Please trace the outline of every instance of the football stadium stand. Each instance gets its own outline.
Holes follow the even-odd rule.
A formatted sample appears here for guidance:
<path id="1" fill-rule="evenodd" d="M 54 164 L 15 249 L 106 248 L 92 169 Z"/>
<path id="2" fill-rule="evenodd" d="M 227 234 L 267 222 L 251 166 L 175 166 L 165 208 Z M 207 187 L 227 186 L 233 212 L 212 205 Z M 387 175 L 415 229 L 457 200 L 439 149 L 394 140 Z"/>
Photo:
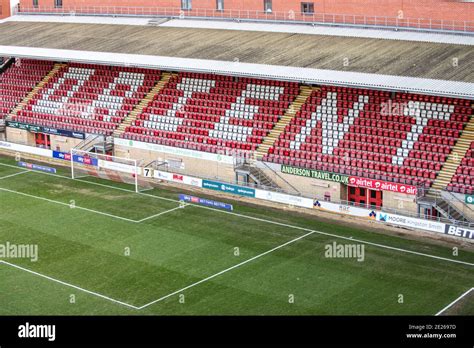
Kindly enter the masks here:
<path id="1" fill-rule="evenodd" d="M 0 75 L 0 119 L 4 119 L 25 97 L 39 84 L 44 77 L 53 67 L 53 63 L 46 61 L 39 61 L 24 59 L 9 67 L 4 73 Z"/>
<path id="2" fill-rule="evenodd" d="M 126 138 L 203 151 L 224 153 L 231 149 L 237 151 L 254 151 L 284 114 L 299 92 L 298 83 L 270 81 L 205 74 L 182 73 L 172 77 L 162 90 L 147 105 L 131 126 L 127 127 L 122 136 Z"/>
<path id="3" fill-rule="evenodd" d="M 314 92 L 274 144 L 262 158 L 267 161 L 345 174 L 404 183 L 418 186 L 422 185 L 430 187 L 473 112 L 469 101 L 456 99 L 397 93 L 392 100 L 388 92 L 365 90 L 341 87 L 324 87 Z"/>
<path id="4" fill-rule="evenodd" d="M 100 18 L 64 22 L 52 23 L 40 16 L 37 22 L 11 20 L 0 24 L 0 55 L 11 56 L 0 75 L 0 137 L 10 142 L 66 153 L 73 148 L 88 151 L 92 149 L 118 157 L 134 158 L 151 167 L 197 178 L 244 185 L 336 203 L 358 205 L 398 213 L 399 209 L 416 216 L 444 217 L 448 221 L 469 222 L 474 218 L 474 210 L 465 207 L 463 194 L 473 194 L 473 153 L 474 131 L 473 102 L 472 39 L 469 35 L 393 32 L 390 39 L 364 35 L 358 30 L 338 28 L 349 36 L 278 29 L 275 23 L 259 31 L 205 27 L 201 20 L 198 28 L 175 21 L 169 25 L 121 24 L 101 23 Z"/>
<path id="5" fill-rule="evenodd" d="M 27 124 L 38 125 L 79 132 L 107 135 L 112 135 L 113 132 L 124 119 L 144 97 L 159 79 L 160 73 L 156 71 L 152 71 L 136 68 L 121 68 L 82 64 L 70 64 L 61 66 L 58 70 L 47 82 L 26 104 L 22 109 L 12 116 L 12 121 L 22 122 Z M 17 68 L 13 67 L 13 74 Z"/>
<path id="6" fill-rule="evenodd" d="M 448 184 L 447 189 L 453 192 L 467 194 L 474 194 L 474 141 L 472 141 L 469 149 L 465 154 L 464 158 L 462 158 L 460 166 L 457 168 L 456 173 L 452 178 L 450 183 Z"/>
<path id="7" fill-rule="evenodd" d="M 156 70 L 71 63 L 54 65 L 46 61 L 17 60 L 1 78 L 3 99 L 0 103 L 3 117 L 11 113 L 11 121 L 91 134 L 114 135 L 127 139 L 220 154 L 250 154 L 256 152 L 259 159 L 269 162 L 400 183 L 429 188 L 447 160 L 473 113 L 470 100 L 330 86 L 309 87 L 298 83 L 196 73 L 161 74 Z M 456 171 L 449 188 L 457 193 L 472 189 L 469 165 L 471 150 Z"/>

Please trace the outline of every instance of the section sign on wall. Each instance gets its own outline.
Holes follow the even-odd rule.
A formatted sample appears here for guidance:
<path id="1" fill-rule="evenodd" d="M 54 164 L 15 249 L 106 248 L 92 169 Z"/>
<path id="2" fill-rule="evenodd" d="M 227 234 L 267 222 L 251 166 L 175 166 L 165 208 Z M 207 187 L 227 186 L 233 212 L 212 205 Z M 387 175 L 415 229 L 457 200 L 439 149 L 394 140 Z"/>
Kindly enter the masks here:
<path id="1" fill-rule="evenodd" d="M 349 181 L 349 185 L 359 187 L 376 190 L 388 191 L 406 194 L 413 195 L 417 195 L 417 188 L 414 186 L 397 183 L 387 182 L 379 180 L 375 180 L 364 178 L 350 176 Z"/>
<path id="2" fill-rule="evenodd" d="M 255 189 L 240 186 L 228 184 L 207 180 L 203 180 L 202 183 L 202 188 L 205 188 L 223 192 L 230 193 L 243 196 L 251 197 L 255 197 Z"/>
<path id="3" fill-rule="evenodd" d="M 474 195 L 467 195 L 466 194 L 465 199 L 466 204 L 474 204 Z"/>

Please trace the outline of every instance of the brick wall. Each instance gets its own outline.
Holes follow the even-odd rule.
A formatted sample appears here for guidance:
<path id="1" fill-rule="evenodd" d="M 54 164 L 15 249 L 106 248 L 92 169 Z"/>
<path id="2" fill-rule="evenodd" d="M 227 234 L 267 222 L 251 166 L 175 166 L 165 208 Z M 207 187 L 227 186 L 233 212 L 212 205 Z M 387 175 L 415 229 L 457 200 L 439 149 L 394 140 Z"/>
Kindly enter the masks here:
<path id="1" fill-rule="evenodd" d="M 302 2 L 312 2 L 316 13 L 394 17 L 401 16 L 405 18 L 420 18 L 442 20 L 474 21 L 474 3 L 456 0 L 341 0 L 273 0 L 273 11 L 284 14 L 291 11 L 300 15 Z M 63 9 L 70 9 L 75 7 L 96 6 L 154 7 L 167 7 L 180 9 L 182 0 L 103 0 L 99 2 L 95 0 L 63 0 Z M 254 11 L 264 11 L 264 0 L 224 0 L 224 9 L 229 10 Z M 215 10 L 217 0 L 192 0 L 192 8 Z M 54 7 L 54 0 L 38 0 L 40 7 Z M 20 0 L 21 8 L 31 8 L 34 0 Z"/>
<path id="2" fill-rule="evenodd" d="M 0 19 L 2 19 L 6 18 L 10 16 L 10 1 L 8 0 L 0 0 Z"/>

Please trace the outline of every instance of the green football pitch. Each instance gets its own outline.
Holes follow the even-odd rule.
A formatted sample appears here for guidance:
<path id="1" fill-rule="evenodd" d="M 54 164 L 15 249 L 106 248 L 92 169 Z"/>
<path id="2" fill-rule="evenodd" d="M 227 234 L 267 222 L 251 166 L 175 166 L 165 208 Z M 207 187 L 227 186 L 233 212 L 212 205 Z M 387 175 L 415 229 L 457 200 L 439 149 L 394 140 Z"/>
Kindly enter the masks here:
<path id="1" fill-rule="evenodd" d="M 230 212 L 194 205 L 179 206 L 178 194 L 187 192 L 176 188 L 158 187 L 145 193 L 136 194 L 131 186 L 92 178 L 71 180 L 67 170 L 59 168 L 56 175 L 26 170 L 7 157 L 0 157 L 0 245 L 37 245 L 38 251 L 37 260 L 4 256 L 0 261 L 0 315 L 347 315 L 381 315 L 388 314 L 429 315 L 437 314 L 474 286 L 474 251 L 465 247 L 453 254 L 453 245 L 426 240 L 406 239 L 389 232 L 379 233 L 341 223 L 332 223 L 318 217 L 224 200 L 234 205 L 234 212 Z M 327 245 L 364 245 L 364 258 L 331 258 L 326 255 Z M 454 306 L 456 314 L 474 314 L 474 290 Z"/>

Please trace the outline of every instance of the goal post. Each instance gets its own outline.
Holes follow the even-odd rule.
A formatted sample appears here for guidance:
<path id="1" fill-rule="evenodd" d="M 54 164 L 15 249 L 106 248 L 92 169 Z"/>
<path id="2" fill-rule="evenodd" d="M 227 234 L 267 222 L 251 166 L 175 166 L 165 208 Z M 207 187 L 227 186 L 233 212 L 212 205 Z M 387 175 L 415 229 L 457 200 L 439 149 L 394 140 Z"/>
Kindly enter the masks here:
<path id="1" fill-rule="evenodd" d="M 89 177 L 93 177 L 118 182 L 125 183 L 133 186 L 135 192 L 140 192 L 152 189 L 153 187 L 151 182 L 149 173 L 139 166 L 141 161 L 135 159 L 125 158 L 81 150 L 73 148 L 70 152 L 70 157 L 71 175 L 72 179 L 77 179 Z"/>

